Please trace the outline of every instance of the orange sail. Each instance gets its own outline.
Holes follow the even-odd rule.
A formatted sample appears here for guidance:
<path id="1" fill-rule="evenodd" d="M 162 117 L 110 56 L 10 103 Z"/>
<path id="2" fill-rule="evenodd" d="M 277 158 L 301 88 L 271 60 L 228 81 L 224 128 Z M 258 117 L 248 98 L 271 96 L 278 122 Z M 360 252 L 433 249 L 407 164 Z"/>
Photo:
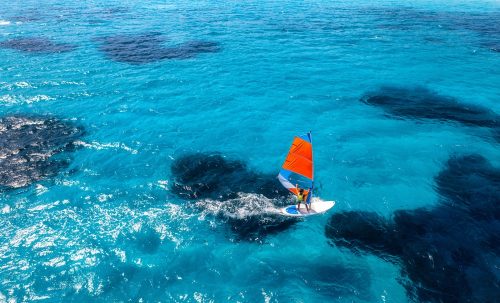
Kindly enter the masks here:
<path id="1" fill-rule="evenodd" d="M 312 149 L 312 143 L 298 137 L 295 137 L 289 152 L 282 167 L 282 168 L 292 172 L 303 176 L 312 180 L 313 178 L 313 172 Z"/>
<path id="2" fill-rule="evenodd" d="M 284 187 L 294 194 L 297 194 L 297 188 L 303 189 L 306 196 L 306 203 L 310 203 L 314 186 L 314 171 L 311 132 L 294 138 L 293 143 L 278 175 L 278 179 Z"/>

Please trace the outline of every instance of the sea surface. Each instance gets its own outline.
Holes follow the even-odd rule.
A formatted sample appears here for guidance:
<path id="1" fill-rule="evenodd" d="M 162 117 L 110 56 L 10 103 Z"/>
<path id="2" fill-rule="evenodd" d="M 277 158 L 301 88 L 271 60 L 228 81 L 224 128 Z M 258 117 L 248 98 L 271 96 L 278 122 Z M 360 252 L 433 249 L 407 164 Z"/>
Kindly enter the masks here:
<path id="1" fill-rule="evenodd" d="M 0 1 L 0 302 L 429 302 L 494 302 L 500 298 L 500 7 L 499 1 L 230 1 Z M 275 179 L 294 136 L 312 131 L 317 196 L 337 203 L 328 213 L 298 221 L 280 216 L 279 208 L 293 202 Z"/>

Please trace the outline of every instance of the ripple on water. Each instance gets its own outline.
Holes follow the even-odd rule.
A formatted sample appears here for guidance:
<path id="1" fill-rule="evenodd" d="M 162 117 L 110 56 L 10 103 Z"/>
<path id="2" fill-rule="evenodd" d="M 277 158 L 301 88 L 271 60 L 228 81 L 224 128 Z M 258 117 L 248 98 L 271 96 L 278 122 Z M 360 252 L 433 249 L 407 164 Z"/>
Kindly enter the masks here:
<path id="1" fill-rule="evenodd" d="M 19 205 L 11 215 L 13 226 L 0 226 L 0 236 L 5 237 L 15 229 L 8 246 L 0 247 L 0 260 L 3 265 L 2 272 L 5 279 L 1 285 L 13 289 L 9 296 L 13 298 L 45 296 L 52 297 L 67 293 L 80 294 L 86 299 L 116 291 L 117 288 L 126 287 L 128 281 L 143 275 L 149 276 L 159 274 L 155 270 L 155 263 L 165 248 L 180 248 L 188 239 L 183 235 L 190 229 L 187 220 L 193 217 L 179 206 L 169 203 L 157 208 L 152 208 L 142 211 L 123 206 L 99 205 L 88 208 L 75 208 L 70 201 L 57 201 L 28 208 Z M 16 277 L 21 266 L 23 271 L 23 281 L 32 281 L 20 283 Z M 25 220 L 27 210 L 30 220 Z M 169 222 L 168 229 L 164 222 Z"/>

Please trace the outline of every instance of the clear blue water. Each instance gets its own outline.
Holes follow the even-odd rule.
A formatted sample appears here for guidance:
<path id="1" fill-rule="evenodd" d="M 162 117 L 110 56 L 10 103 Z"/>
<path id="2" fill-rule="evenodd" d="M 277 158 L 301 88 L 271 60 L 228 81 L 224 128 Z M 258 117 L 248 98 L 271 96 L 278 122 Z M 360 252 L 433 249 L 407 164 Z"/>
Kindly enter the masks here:
<path id="1" fill-rule="evenodd" d="M 293 302 L 405 302 L 409 300 L 401 283 L 400 267 L 370 254 L 357 254 L 331 244 L 323 232 L 331 214 L 349 210 L 372 211 L 389 218 L 394 210 L 434 206 L 439 200 L 434 180 L 451 155 L 480 154 L 496 167 L 500 166 L 498 144 L 489 129 L 453 122 L 391 117 L 382 108 L 361 103 L 359 98 L 384 86 L 421 87 L 467 104 L 479 105 L 500 115 L 500 67 L 498 20 L 500 5 L 494 1 L 415 1 L 404 5 L 396 1 L 350 1 L 329 3 L 324 1 L 226 1 L 180 1 L 175 3 L 131 1 L 95 1 L 84 3 L 61 1 L 21 2 L 0 0 L 0 42 L 19 37 L 44 37 L 55 43 L 75 46 L 74 51 L 40 53 L 0 47 L 0 116 L 52 116 L 85 129 L 67 166 L 53 176 L 37 180 L 25 187 L 0 191 L 0 302 L 51 301 Z M 294 135 L 313 130 L 316 173 L 321 198 L 338 202 L 329 214 L 308 218 L 285 230 L 267 235 L 256 241 L 237 240 L 217 214 L 227 215 L 212 201 L 187 201 L 172 193 L 172 163 L 187 154 L 217 152 L 229 159 L 241 160 L 253 172 L 276 175 Z M 134 64 L 115 60 L 103 50 L 107 37 L 146 35 L 161 37 L 163 48 L 178 46 L 184 57 Z M 194 52 L 181 47 L 187 40 L 216 42 L 218 50 Z M 267 207 L 243 210 L 249 212 L 269 212 Z M 498 268 L 498 254 L 490 266 Z"/>

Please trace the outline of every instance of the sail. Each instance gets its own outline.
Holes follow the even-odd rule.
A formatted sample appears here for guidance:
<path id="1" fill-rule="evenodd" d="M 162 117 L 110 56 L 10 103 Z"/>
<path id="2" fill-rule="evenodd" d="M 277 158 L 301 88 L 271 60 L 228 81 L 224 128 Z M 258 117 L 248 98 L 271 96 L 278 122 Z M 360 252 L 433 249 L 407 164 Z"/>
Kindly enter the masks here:
<path id="1" fill-rule="evenodd" d="M 282 185 L 292 193 L 297 194 L 296 185 L 300 188 L 302 188 L 307 196 L 306 201 L 309 203 L 312 196 L 314 173 L 311 132 L 294 138 L 292 145 L 279 173 L 278 178 Z"/>

